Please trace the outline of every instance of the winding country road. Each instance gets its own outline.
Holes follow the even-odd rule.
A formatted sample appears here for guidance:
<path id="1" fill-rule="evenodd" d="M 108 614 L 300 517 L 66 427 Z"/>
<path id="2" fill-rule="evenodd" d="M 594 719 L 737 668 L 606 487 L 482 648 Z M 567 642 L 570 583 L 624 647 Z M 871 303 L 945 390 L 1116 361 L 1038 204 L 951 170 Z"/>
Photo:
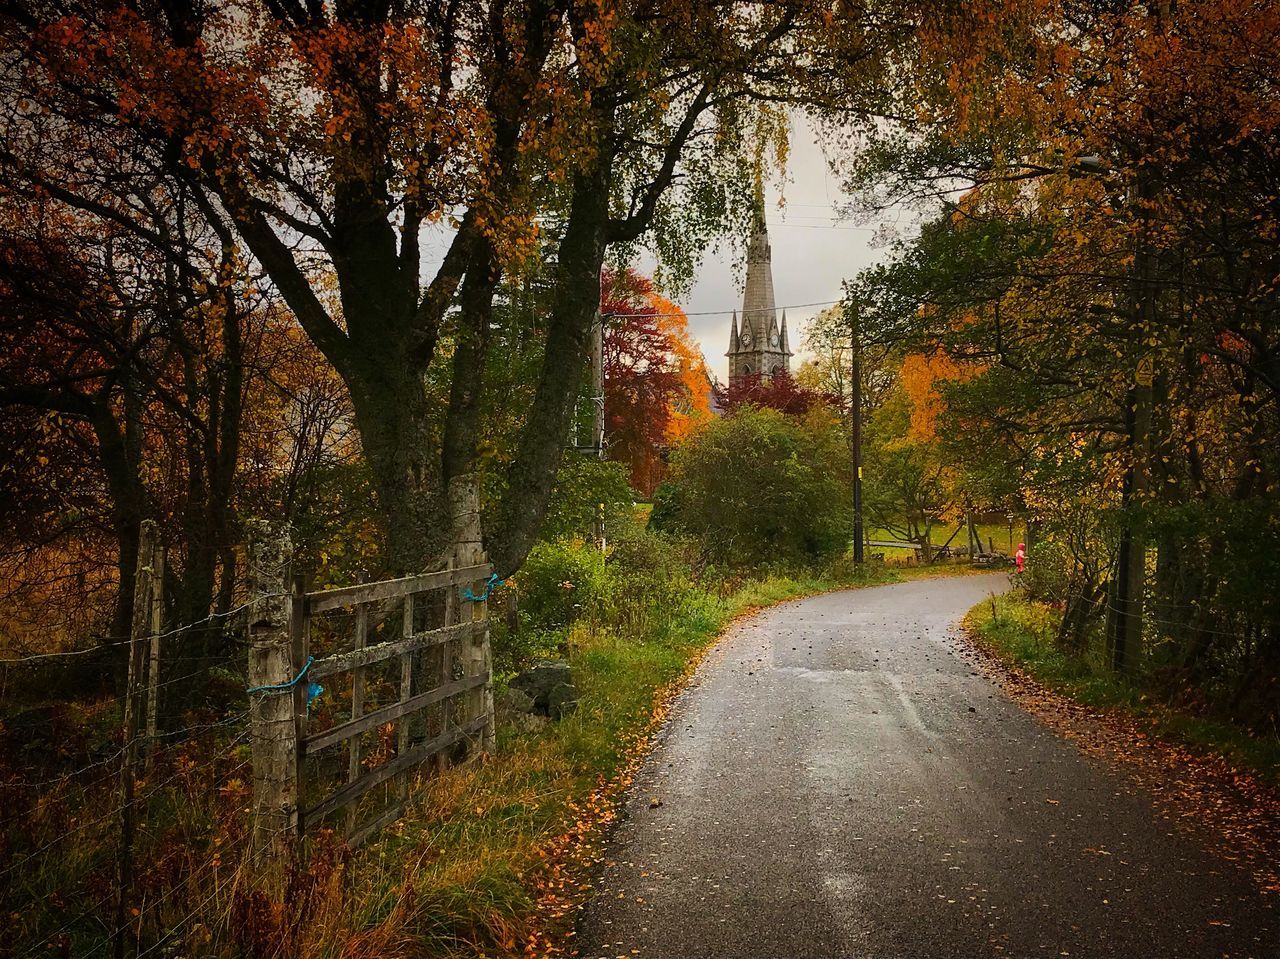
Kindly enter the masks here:
<path id="1" fill-rule="evenodd" d="M 639 775 L 593 900 L 583 914 L 577 938 L 578 955 L 656 959 L 921 959 L 1064 956 L 1169 959 L 1175 957 L 1280 956 L 1280 918 L 1245 873 L 1163 822 L 1147 797 L 1124 777 L 1039 724 L 966 659 L 954 626 L 972 605 L 1006 585 L 1005 577 L 989 575 L 927 580 L 820 596 L 775 607 L 737 625 L 714 650 L 674 709 L 662 739 Z"/>

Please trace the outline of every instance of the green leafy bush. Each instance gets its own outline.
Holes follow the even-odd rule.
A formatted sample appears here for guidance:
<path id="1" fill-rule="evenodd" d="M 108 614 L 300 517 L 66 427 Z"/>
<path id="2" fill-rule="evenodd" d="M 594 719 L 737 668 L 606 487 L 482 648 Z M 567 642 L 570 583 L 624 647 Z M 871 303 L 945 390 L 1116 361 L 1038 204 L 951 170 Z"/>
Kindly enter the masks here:
<path id="1" fill-rule="evenodd" d="M 575 539 L 539 543 L 533 549 L 517 577 L 521 630 L 549 631 L 565 629 L 581 616 L 597 607 L 608 585 L 603 554 L 591 544 Z"/>
<path id="2" fill-rule="evenodd" d="M 609 587 L 604 596 L 602 617 L 623 636 L 662 638 L 689 613 L 692 607 L 706 594 L 693 580 L 690 566 L 680 544 L 672 538 L 636 524 L 619 528 L 610 547 L 606 564 Z"/>
<path id="3" fill-rule="evenodd" d="M 851 472 L 847 438 L 831 410 L 818 407 L 803 416 L 788 416 L 776 411 L 748 406 L 713 421 L 674 451 L 668 482 L 655 498 L 654 524 L 667 529 L 680 529 L 699 539 L 710 557 L 719 562 L 743 565 L 811 563 L 844 550 L 851 528 L 850 482 Z"/>
<path id="4" fill-rule="evenodd" d="M 1065 545 L 1056 540 L 1046 539 L 1032 544 L 1027 553 L 1025 570 L 1015 585 L 1031 600 L 1043 602 L 1062 602 L 1067 593 L 1070 568 L 1070 555 Z"/>
<path id="5" fill-rule="evenodd" d="M 625 464 L 601 460 L 572 451 L 567 451 L 557 474 L 556 485 L 541 535 L 546 540 L 577 536 L 589 536 L 594 523 L 601 518 L 609 523 L 631 512 L 635 495 L 629 484 Z"/>

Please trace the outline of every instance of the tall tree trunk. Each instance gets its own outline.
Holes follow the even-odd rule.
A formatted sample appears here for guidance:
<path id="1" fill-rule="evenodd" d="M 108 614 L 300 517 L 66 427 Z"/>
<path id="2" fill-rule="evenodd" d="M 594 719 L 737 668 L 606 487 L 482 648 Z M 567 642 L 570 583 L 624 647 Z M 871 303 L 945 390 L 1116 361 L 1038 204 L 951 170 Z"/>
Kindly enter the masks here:
<path id="1" fill-rule="evenodd" d="M 559 249 L 553 305 L 537 392 L 520 437 L 518 451 L 507 473 L 508 485 L 498 509 L 495 526 L 486 543 L 488 554 L 501 576 L 517 569 L 525 559 L 543 521 L 568 434 L 576 399 L 582 383 L 592 326 L 600 301 L 600 272 L 606 247 L 609 216 L 608 206 L 612 159 L 604 147 L 600 147 L 594 168 L 576 176 L 569 220 Z"/>
<path id="2" fill-rule="evenodd" d="M 437 448 L 440 441 L 431 428 L 438 419 L 431 407 L 422 376 L 392 350 L 380 350 L 362 360 L 360 373 L 349 379 L 355 417 L 385 529 L 385 564 L 390 574 L 407 574 L 425 569 L 447 543 L 450 530 Z"/>
<path id="3" fill-rule="evenodd" d="M 136 404 L 127 400 L 124 404 L 125 424 L 119 423 L 108 399 L 102 398 L 94 402 L 90 420 L 99 448 L 99 455 L 110 496 L 110 515 L 117 547 L 117 569 L 118 587 L 111 619 L 109 634 L 112 639 L 127 637 L 131 631 L 134 584 L 139 544 L 140 524 L 146 516 L 146 490 L 141 478 L 140 451 L 137 441 L 137 428 L 128 421 L 136 414 Z"/>

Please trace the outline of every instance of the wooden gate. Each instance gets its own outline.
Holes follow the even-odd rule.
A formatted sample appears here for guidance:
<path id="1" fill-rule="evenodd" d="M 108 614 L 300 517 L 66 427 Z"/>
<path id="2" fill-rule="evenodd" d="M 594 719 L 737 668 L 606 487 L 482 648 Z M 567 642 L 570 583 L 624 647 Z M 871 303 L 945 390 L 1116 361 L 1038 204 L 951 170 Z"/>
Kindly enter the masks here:
<path id="1" fill-rule="evenodd" d="M 254 849 L 284 852 L 304 830 L 345 812 L 340 827 L 355 846 L 403 815 L 413 774 L 430 759 L 440 768 L 448 761 L 492 751 L 494 731 L 491 660 L 486 600 L 495 580 L 481 548 L 475 485 L 455 483 L 453 487 L 455 545 L 438 570 L 403 578 L 312 592 L 288 574 L 288 538 L 259 528 L 250 549 L 251 585 L 257 600 L 250 630 L 250 685 L 254 771 Z"/>

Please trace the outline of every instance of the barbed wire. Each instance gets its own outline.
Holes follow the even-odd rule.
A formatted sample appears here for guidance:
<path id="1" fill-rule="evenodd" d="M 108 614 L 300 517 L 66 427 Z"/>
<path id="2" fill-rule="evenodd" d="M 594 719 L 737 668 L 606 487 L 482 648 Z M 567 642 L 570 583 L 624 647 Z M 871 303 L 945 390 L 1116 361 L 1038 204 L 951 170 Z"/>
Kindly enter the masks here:
<path id="1" fill-rule="evenodd" d="M 221 889 L 215 888 L 213 892 L 192 909 L 185 916 L 169 926 L 152 945 L 136 954 L 135 959 L 139 959 L 158 948 L 170 939 L 174 933 L 186 925 L 193 918 L 198 915 L 221 894 Z M 215 870 L 216 866 L 210 863 L 175 886 L 162 896 L 154 900 L 141 910 L 137 918 L 140 924 L 146 914 L 154 910 L 182 889 Z"/>
<path id="2" fill-rule="evenodd" d="M 1170 607 L 1192 610 L 1198 615 L 1221 618 L 1233 615 L 1198 603 L 1165 603 L 1159 600 L 1144 602 L 1141 614 L 1143 621 L 1172 630 L 1188 631 L 1232 639 L 1246 639 L 1248 627 L 1242 626 L 1237 629 L 1220 629 L 1207 624 L 1174 620 L 1159 616 L 1155 611 L 1163 607 Z M 1128 615 L 1130 611 L 1121 608 L 1115 604 L 1108 593 L 1096 598 L 1081 592 L 1054 592 L 1049 594 L 1049 602 L 1066 604 L 1075 601 L 1084 601 L 1094 608 L 1095 615 L 1106 613 L 1117 615 Z"/>
<path id="3" fill-rule="evenodd" d="M 61 926 L 43 939 L 31 946 L 24 952 L 18 955 L 18 959 L 25 959 L 34 955 L 83 920 L 93 917 L 102 909 L 110 905 L 114 897 L 111 892 L 102 898 L 98 899 L 94 905 L 69 919 Z"/>
<path id="4" fill-rule="evenodd" d="M 16 780 L 0 783 L 0 787 L 7 788 L 41 789 L 56 786 L 69 781 L 92 769 L 103 766 L 120 759 L 131 746 L 138 745 L 144 746 L 153 742 L 198 734 L 212 729 L 235 724 L 247 718 L 249 714 L 244 712 L 210 723 L 184 726 L 152 736 L 145 733 L 140 733 L 107 756 L 87 765 L 46 780 L 34 782 Z M 105 776 L 80 785 L 86 790 L 117 775 L 118 770 Z"/>

